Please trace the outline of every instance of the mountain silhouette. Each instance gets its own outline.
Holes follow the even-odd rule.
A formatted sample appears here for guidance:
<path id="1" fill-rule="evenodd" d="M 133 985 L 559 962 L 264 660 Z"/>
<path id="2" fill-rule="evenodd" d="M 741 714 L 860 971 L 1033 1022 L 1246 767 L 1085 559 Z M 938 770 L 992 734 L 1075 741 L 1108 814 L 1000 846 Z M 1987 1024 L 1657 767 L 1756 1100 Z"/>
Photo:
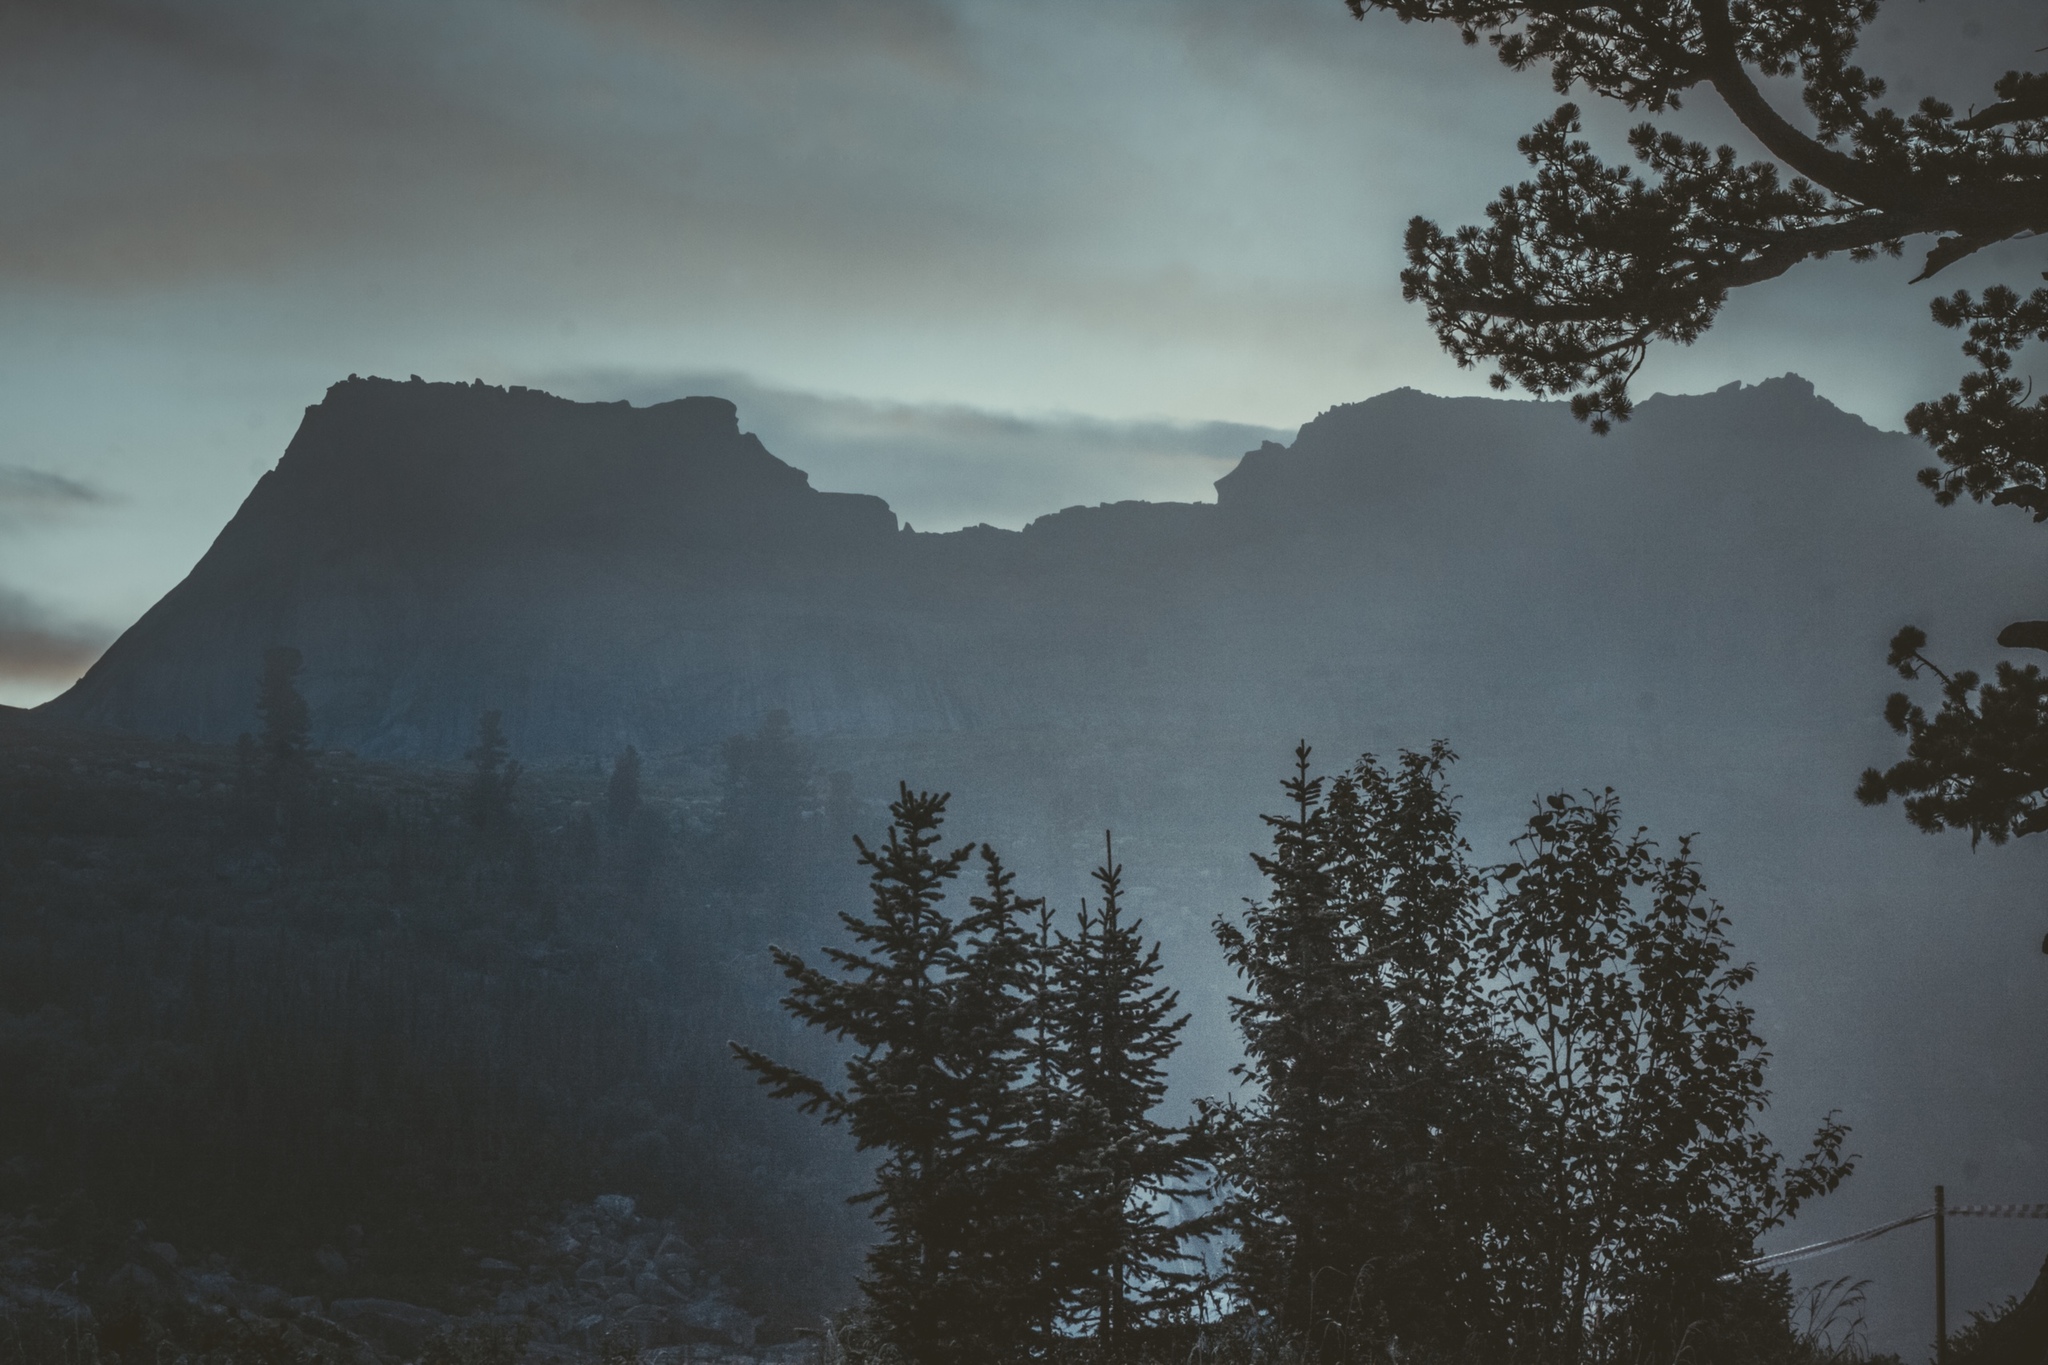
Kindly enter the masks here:
<path id="1" fill-rule="evenodd" d="M 1717 638 L 1806 666 L 1796 642 L 1831 631 L 1830 595 L 1856 582 L 1892 612 L 1913 581 L 1888 543 L 1942 528 L 1900 479 L 1904 444 L 1832 409 L 1795 378 L 1699 398 L 1654 398 L 1617 438 L 1593 441 L 1554 404 L 1436 398 L 1406 390 L 1323 413 L 1286 449 L 1268 442 L 1219 482 L 1215 505 L 1127 503 L 1059 511 L 1017 532 L 981 527 L 940 535 L 912 533 L 875 497 L 821 492 L 742 430 L 730 402 L 698 397 L 647 407 L 566 401 L 528 389 L 354 379 L 335 385 L 192 572 L 44 714 L 94 726 L 223 741 L 254 725 L 256 661 L 274 643 L 302 650 L 317 743 L 383 757 L 449 759 L 466 749 L 478 713 L 500 709 L 518 751 L 539 759 L 705 747 L 785 709 L 803 733 L 881 738 L 1074 725 L 1230 724 L 1277 711 L 1314 721 L 1322 707 L 1300 679 L 1325 671 L 1360 683 L 1387 670 L 1398 640 L 1401 678 L 1426 677 L 1431 653 L 1540 687 L 1565 636 L 1617 634 L 1686 654 Z M 1815 512 L 1865 522 L 1855 544 L 1814 534 Z M 1404 637 L 1420 627 L 1434 640 L 1422 654 Z"/>
<path id="2" fill-rule="evenodd" d="M 1560 404 L 1391 393 L 1321 413 L 1289 445 L 1265 444 L 1218 482 L 1216 503 L 1069 507 L 1014 530 L 910 531 L 877 498 L 821 492 L 742 430 L 732 403 L 699 397 L 648 407 L 570 402 L 526 389 L 353 379 L 332 388 L 192 573 L 131 628 L 41 719 L 220 742 L 251 728 L 263 649 L 300 648 L 316 744 L 392 759 L 457 760 L 484 710 L 500 710 L 515 755 L 529 763 L 606 761 L 624 747 L 712 762 L 717 744 L 777 711 L 872 800 L 897 781 L 953 790 L 963 835 L 996 839 L 1035 885 L 1071 906 L 1102 830 L 1114 825 L 1137 907 L 1164 938 L 1196 1020 L 1185 1084 L 1222 1094 L 1233 1054 L 1208 922 L 1259 889 L 1244 858 L 1292 743 L 1307 736 L 1325 764 L 1449 737 L 1477 857 L 1493 861 L 1540 791 L 1610 786 L 1663 839 L 1697 830 L 1709 880 L 1763 971 L 1756 991 L 1788 1133 L 1838 1105 L 1855 1128 L 1864 1171 L 1799 1231 L 1847 1231 L 1921 1206 L 1937 1177 L 1959 1198 L 2032 1199 L 2048 1188 L 2048 1149 L 2012 1137 L 2048 1130 L 2048 1104 L 2014 1039 L 2048 1028 L 2048 985 L 2039 980 L 2038 840 L 1973 857 L 1963 838 L 1928 839 L 1850 797 L 1857 771 L 1899 752 L 1882 719 L 1885 640 L 1907 621 L 1929 629 L 1935 657 L 1983 669 L 2002 626 L 2038 612 L 2048 539 L 2009 511 L 1936 507 L 1912 479 L 1925 447 L 1838 410 L 1793 376 L 1705 395 L 1651 397 L 1609 438 L 1593 438 Z M 1918 1283 L 1917 1252 L 1901 1242 L 1829 1269 Z M 2040 1255 L 1973 1228 L 1971 1246 L 2011 1259 L 2008 1293 L 2023 1289 Z"/>

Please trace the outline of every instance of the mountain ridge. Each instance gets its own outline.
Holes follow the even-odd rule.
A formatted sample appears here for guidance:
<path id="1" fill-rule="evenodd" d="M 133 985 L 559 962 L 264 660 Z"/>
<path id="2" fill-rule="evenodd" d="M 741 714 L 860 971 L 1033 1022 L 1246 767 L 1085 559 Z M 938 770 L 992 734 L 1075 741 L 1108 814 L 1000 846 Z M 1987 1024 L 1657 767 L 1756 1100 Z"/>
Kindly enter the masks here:
<path id="1" fill-rule="evenodd" d="M 2037 842 L 1979 853 L 1854 802 L 1855 774 L 1900 752 L 1883 719 L 1886 639 L 1909 620 L 1929 629 L 1936 658 L 1981 670 L 2002 625 L 2038 609 L 2048 537 L 2006 508 L 1936 505 L 1913 480 L 1926 446 L 1843 413 L 1795 378 L 1646 402 L 1607 438 L 1595 438 L 1560 405 L 1396 393 L 1332 409 L 1230 473 L 1214 502 L 1067 507 L 1014 530 L 906 531 L 879 499 L 837 501 L 741 442 L 731 406 L 704 401 L 665 412 L 381 381 L 344 390 L 336 406 L 390 404 L 301 434 L 336 467 L 389 469 L 332 528 L 294 529 L 329 510 L 312 478 L 302 494 L 252 496 L 242 566 L 218 547 L 41 720 L 219 742 L 251 728 L 262 647 L 301 647 L 317 745 L 380 760 L 454 763 L 485 709 L 502 710 L 514 757 L 601 790 L 600 768 L 630 742 L 666 772 L 715 770 L 722 741 L 783 710 L 821 767 L 844 773 L 870 833 L 897 782 L 955 794 L 948 833 L 995 841 L 1030 892 L 1075 905 L 1109 827 L 1131 873 L 1130 906 L 1159 936 L 1196 1025 L 1177 1084 L 1220 1095 L 1239 1056 L 1208 925 L 1263 889 L 1246 859 L 1295 743 L 1307 739 L 1321 770 L 1447 738 L 1462 756 L 1452 779 L 1477 857 L 1498 855 L 1542 792 L 1616 789 L 1628 818 L 1668 841 L 1695 829 L 1711 887 L 1736 918 L 1743 954 L 1764 965 L 1753 998 L 1776 1053 L 1774 1112 L 1795 1128 L 1839 1105 L 1866 1160 L 1856 1179 L 1787 1238 L 1851 1230 L 1917 1207 L 1934 1172 L 1959 1200 L 2010 1201 L 2048 1183 L 2048 1151 L 2012 1135 L 2048 1130 L 2048 1104 L 2014 1039 L 2048 1028 L 2040 977 Z M 437 445 L 403 406 L 446 403 L 443 426 L 492 413 L 564 469 L 678 464 L 632 433 L 656 429 L 757 472 L 674 533 L 659 498 L 617 497 L 578 523 L 545 479 L 515 498 L 487 456 L 504 443 L 468 434 L 474 460 L 400 533 L 341 533 L 379 510 Z M 1839 1272 L 1919 1284 L 1922 1254 L 1903 1241 L 1844 1253 Z M 1997 1275 L 1995 1229 L 1971 1230 L 1983 1285 L 2023 1291 L 2040 1260 L 2031 1244 Z M 515 505 L 478 529 L 432 530 L 499 497 Z M 1887 1307 L 1877 1327 L 1901 1340 L 1919 1327 Z M 573 528 L 532 530 L 540 513 L 561 513 Z"/>
<path id="2" fill-rule="evenodd" d="M 1022 527 L 914 533 L 872 495 L 823 492 L 744 430 L 730 401 L 699 396 L 646 407 L 570 401 L 528 388 L 351 378 L 332 387 L 193 570 L 40 715 L 80 724 L 223 741 L 252 726 L 256 662 L 271 643 L 302 648 L 320 742 L 386 757 L 455 757 L 481 709 L 502 709 L 517 741 L 536 757 L 603 753 L 630 741 L 657 749 L 709 745 L 783 708 L 809 733 L 906 734 L 1030 724 L 1061 709 L 1059 673 L 1079 673 L 1103 637 L 1162 631 L 1198 649 L 1204 613 L 1282 576 L 1370 570 L 1325 562 L 1332 543 L 1354 560 L 1386 542 L 1385 518 L 1448 498 L 1458 520 L 1512 540 L 1548 491 L 1566 520 L 1605 496 L 1601 482 L 1631 476 L 1643 450 L 1710 434 L 1810 427 L 1835 442 L 1887 443 L 1794 376 L 1711 395 L 1651 398 L 1614 438 L 1593 439 L 1557 404 L 1391 392 L 1321 412 L 1285 448 L 1269 441 L 1218 481 L 1216 503 L 1129 502 L 1059 509 Z M 1124 711 L 1119 682 L 1097 677 L 1091 709 L 1098 716 Z M 1188 701 L 1228 706 L 1210 679 L 1182 677 Z M 1744 451 L 1719 449 L 1702 466 L 1710 483 Z M 1663 454 L 1668 478 L 1688 461 Z"/>

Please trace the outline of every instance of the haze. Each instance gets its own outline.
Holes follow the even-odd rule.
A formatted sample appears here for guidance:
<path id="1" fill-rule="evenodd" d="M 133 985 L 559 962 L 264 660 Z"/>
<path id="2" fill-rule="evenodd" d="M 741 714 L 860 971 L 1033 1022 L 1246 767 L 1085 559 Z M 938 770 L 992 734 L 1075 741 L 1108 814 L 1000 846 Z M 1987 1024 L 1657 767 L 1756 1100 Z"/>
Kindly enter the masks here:
<path id="1" fill-rule="evenodd" d="M 1898 753 L 1880 719 L 1885 634 L 1910 618 L 1931 628 L 1939 657 L 1980 668 L 2000 623 L 2038 615 L 2044 532 L 2008 509 L 1938 509 L 1910 480 L 1925 448 L 1896 434 L 1909 404 L 1950 388 L 1965 365 L 1906 261 L 1820 262 L 1732 304 L 1699 347 L 1654 352 L 1636 391 L 1677 394 L 1603 446 L 1551 408 L 1436 403 L 1489 390 L 1445 358 L 1396 280 L 1409 216 L 1468 223 L 1522 167 L 1513 142 L 1560 97 L 1439 29 L 1350 19 L 1341 0 L 455 0 L 427 7 L 394 0 L 18 0 L 0 10 L 0 465 L 0 703 L 34 707 L 60 695 L 197 564 L 332 385 L 336 412 L 562 412 L 563 431 L 705 426 L 704 450 L 784 491 L 867 493 L 921 532 L 1038 525 L 1031 536 L 910 537 L 864 500 L 845 541 L 690 503 L 748 553 L 790 535 L 829 589 L 704 589 L 670 565 L 670 524 L 581 577 L 513 547 L 522 573 L 437 598 L 465 562 L 363 551 L 414 510 L 469 506 L 404 484 L 444 452 L 378 435 L 307 454 L 193 589 L 39 718 L 192 746 L 231 744 L 274 621 L 302 631 L 314 740 L 365 760 L 452 764 L 489 708 L 564 812 L 628 742 L 698 782 L 725 740 L 790 712 L 873 813 L 899 776 L 946 786 L 1068 904 L 1087 889 L 1067 854 L 1106 825 L 1160 863 L 1136 889 L 1203 1016 L 1182 1086 L 1223 1088 L 1233 1056 L 1208 919 L 1258 891 L 1242 855 L 1299 723 L 1328 761 L 1450 738 L 1482 862 L 1496 856 L 1538 788 L 1614 783 L 1664 837 L 1700 828 L 1708 875 L 1755 956 L 1788 1133 L 1841 1103 L 1872 1159 L 1840 1199 L 1772 1243 L 1851 1230 L 1906 1210 L 1943 1173 L 1972 1199 L 2048 1199 L 2033 1052 L 2044 1012 L 2037 869 L 2048 839 L 1980 853 L 1851 802 L 1856 769 Z M 1968 104 L 2048 38 L 2038 0 L 1894 0 L 1863 54 L 1901 108 L 1930 93 Z M 1870 1322 L 1878 1346 L 1917 1351 L 1925 1313 L 1920 1246 L 1901 1239 L 1827 1264 L 1877 1276 Z M 2029 1282 L 2043 1224 L 1959 1232 L 1952 1320 Z M 1970 258 L 1940 289 L 2032 282 L 2036 241 Z M 589 404 L 728 398 L 651 415 L 557 405 L 523 386 Z M 485 650 L 460 632 L 478 602 L 518 625 Z M 588 525 L 660 508 L 626 480 Z M 1711 107 L 1671 124 L 1755 150 Z M 1595 107 L 1588 120 L 1610 157 L 1632 115 Z M 784 610 L 789 665 L 747 633 Z M 926 617 L 889 595 L 928 564 Z M 581 477 L 579 435 L 534 457 Z M 575 499 L 525 490 L 537 525 Z M 1236 508 L 1093 506 L 1214 502 L 1226 476 Z M 461 517 L 417 541 L 461 548 Z M 505 657 L 543 680 L 520 695 Z"/>
<path id="2" fill-rule="evenodd" d="M 1413 212 L 1466 222 L 1518 165 L 1512 139 L 1556 102 L 1541 78 L 1514 78 L 1449 34 L 1350 19 L 1335 0 L 999 4 L 944 0 L 527 0 L 521 3 L 52 3 L 0 12 L 0 165 L 12 187 L 0 225 L 0 700 L 30 704 L 60 691 L 110 638 L 184 573 L 327 384 L 348 373 L 534 383 L 578 397 L 651 399 L 749 384 L 742 419 L 825 488 L 877 492 L 919 528 L 1021 523 L 1055 507 L 1122 497 L 1202 498 L 1254 428 L 1290 429 L 1327 407 L 1407 383 L 1443 394 L 1484 391 L 1441 357 L 1396 285 L 1399 228 Z M 1702 347 L 1653 359 L 1642 390 L 1696 391 L 1797 369 L 1837 404 L 1890 428 L 1911 398 L 1947 386 L 1959 364 L 1903 264 L 1828 263 L 1766 298 L 1740 299 Z M 2048 15 L 2018 0 L 1892 6 L 1866 54 L 1905 101 L 1933 88 L 1974 97 L 2014 52 L 2048 42 Z M 1992 258 L 1955 273 L 1961 286 L 2011 263 Z"/>

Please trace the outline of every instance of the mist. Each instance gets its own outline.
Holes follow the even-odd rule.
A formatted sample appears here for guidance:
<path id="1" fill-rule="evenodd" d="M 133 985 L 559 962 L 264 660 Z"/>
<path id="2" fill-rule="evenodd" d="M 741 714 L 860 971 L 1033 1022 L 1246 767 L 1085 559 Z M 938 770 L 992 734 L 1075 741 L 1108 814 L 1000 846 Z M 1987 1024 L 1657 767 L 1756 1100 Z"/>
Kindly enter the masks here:
<path id="1" fill-rule="evenodd" d="M 991 1107 L 947 1131 L 1007 1134 L 965 1207 L 987 1212 L 1029 1185 L 1046 1205 L 957 1259 L 1007 1267 L 959 1292 L 1043 1360 L 1121 1322 L 1068 1267 L 1107 1233 L 1052 1235 L 1108 1156 L 1003 1166 L 1089 1130 L 1077 1056 L 1097 1045 L 1150 1105 L 1117 1120 L 1178 1176 L 1109 1202 L 1144 1220 L 1214 1210 L 1178 1280 L 1161 1252 L 1119 1280 L 1158 1292 L 1130 1358 L 1251 1360 L 1303 1313 L 1257 1266 L 1258 1237 L 1298 1216 L 1248 1195 L 1245 1128 L 1281 1084 L 1249 1047 L 1231 930 L 1294 902 L 1272 864 L 1298 745 L 1321 778 L 1443 746 L 1463 1022 L 1537 1067 L 1498 944 L 1541 812 L 1619 807 L 1618 827 L 1695 858 L 1761 1044 L 1714 1068 L 1787 1162 L 1839 1120 L 1854 1171 L 1780 1227 L 1695 1224 L 1647 1261 L 1712 1258 L 1754 1360 L 1921 1360 L 1934 1340 L 1932 1228 L 1923 1223 L 1778 1269 L 1758 1258 L 1948 1206 L 2035 1206 L 2048 1197 L 2048 1109 L 2037 1078 L 2048 1013 L 2040 838 L 1858 801 L 1858 780 L 1908 756 L 1899 691 L 1929 714 L 2031 656 L 1993 642 L 2039 607 L 2048 541 L 2020 507 L 1934 499 L 1916 476 L 1939 456 L 1904 421 L 1969 367 L 1927 299 L 2040 273 L 2038 241 L 2015 236 L 1919 283 L 1920 255 L 1817 258 L 1731 298 L 1695 344 L 1651 346 L 1611 435 L 1453 361 L 1400 280 L 1409 218 L 1468 224 L 1527 166 L 1513 143 L 1565 96 L 1442 28 L 1317 0 L 1030 6 L 979 0 L 524 0 L 512 5 L 149 0 L 12 6 L 0 18 L 0 161 L 18 188 L 0 219 L 0 1094 L 0 1365 L 93 1349 L 109 1362 L 235 1352 L 295 1362 L 868 1361 L 897 1225 L 848 1197 L 937 1160 L 861 1127 L 859 1054 L 892 1056 L 782 953 L 854 980 L 853 934 L 886 900 L 875 857 L 917 792 L 946 793 L 938 850 L 985 846 L 1049 912 L 1032 949 L 970 916 L 983 864 L 943 879 L 949 938 L 916 973 L 938 1000 L 1027 1000 L 1009 951 L 1052 978 L 1106 970 L 1105 855 L 1134 961 L 1157 945 L 1158 1055 L 1066 1019 L 1064 1073 L 1010 1015 L 1006 1043 L 940 1068 Z M 2035 5 L 1887 5 L 1857 50 L 1897 106 L 1987 92 L 2048 37 Z M 1966 1365 L 2039 1320 L 2048 1222 L 1964 1213 L 1945 1223 L 1947 1322 Z M 1432 1257 L 1542 1242 L 1494 1208 L 1460 1224 L 1430 1175 L 1379 1190 Z M 1573 93 L 1603 154 L 1640 118 L 1765 155 L 1705 88 L 1658 112 Z M 1474 1043 L 1468 1127 L 1540 1128 L 1534 1082 Z M 2026 787 L 2011 753 L 1951 748 L 1947 795 Z M 1377 1324 L 1354 1302 L 1333 1351 L 1404 1350 L 1443 1325 Z M 1361 1118 L 1463 1137 L 1384 1088 Z M 1535 1167 L 1441 1162 L 1533 1199 Z M 1834 1338 L 1797 1316 L 1799 1294 L 1834 1284 Z M 1905 625 L 1929 637 L 1910 681 L 1886 655 Z M 1779 109 L 1800 108 L 1796 77 L 1757 77 Z M 2013 363 L 2027 414 L 2038 355 Z"/>

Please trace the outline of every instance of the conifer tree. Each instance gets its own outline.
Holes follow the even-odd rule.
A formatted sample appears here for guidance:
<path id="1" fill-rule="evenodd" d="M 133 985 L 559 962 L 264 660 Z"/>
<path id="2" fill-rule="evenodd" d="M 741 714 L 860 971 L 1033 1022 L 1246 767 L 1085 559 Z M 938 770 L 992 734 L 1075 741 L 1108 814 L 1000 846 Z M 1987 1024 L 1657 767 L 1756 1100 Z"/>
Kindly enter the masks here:
<path id="1" fill-rule="evenodd" d="M 295 682 L 303 670 L 303 656 L 297 648 L 279 646 L 265 650 L 257 709 L 262 725 L 261 748 L 265 786 L 272 801 L 288 804 L 302 795 L 311 773 L 310 742 L 310 711 Z"/>
<path id="2" fill-rule="evenodd" d="M 1164 1203 L 1179 1194 L 1198 1163 L 1187 1133 L 1157 1123 L 1152 1115 L 1167 1091 L 1166 1067 L 1189 1017 L 1178 1012 L 1178 992 L 1158 984 L 1160 948 L 1143 942 L 1141 920 L 1125 920 L 1122 904 L 1122 873 L 1106 831 L 1104 862 L 1092 873 L 1101 891 L 1100 909 L 1092 916 L 1083 902 L 1074 936 L 1061 940 L 1057 963 L 1061 1068 L 1069 1090 L 1068 1121 L 1074 1128 L 1078 1203 L 1067 1236 L 1071 1290 L 1081 1323 L 1104 1343 L 1115 1343 L 1188 1303 L 1195 1279 L 1180 1269 L 1183 1245 L 1198 1224 L 1169 1221 Z"/>
<path id="3" fill-rule="evenodd" d="M 972 844 L 947 852 L 939 846 L 946 796 L 900 788 L 886 841 L 872 848 L 857 840 L 862 865 L 870 869 L 870 916 L 840 915 L 855 946 L 826 949 L 831 971 L 778 948 L 773 955 L 792 987 L 783 1004 L 794 1017 L 854 1046 L 838 1088 L 739 1044 L 733 1051 L 773 1092 L 832 1124 L 845 1124 L 860 1149 L 882 1152 L 873 1188 L 863 1194 L 884 1234 L 869 1256 L 863 1292 L 882 1337 L 911 1362 L 948 1362 L 997 1358 L 1045 1320 L 1043 1188 L 1033 1178 L 1023 1100 L 1029 1060 L 1031 937 L 1025 926 L 1036 904 L 1017 897 L 1001 861 L 984 849 L 985 891 L 958 920 L 945 912 L 946 891 L 975 850 Z"/>
<path id="4" fill-rule="evenodd" d="M 1027 938 L 1021 992 L 1025 1013 L 1021 1033 L 1023 1070 L 1017 1100 L 1023 1117 L 1018 1146 L 1018 1184 L 1029 1209 L 1024 1229 L 1031 1243 L 1028 1253 L 1038 1290 L 1030 1336 L 1041 1346 L 1061 1340 L 1071 1326 L 1071 1311 L 1089 1280 L 1090 1262 L 1081 1245 L 1082 1227 L 1090 1208 L 1081 1171 L 1094 1169 L 1089 1160 L 1090 1125 L 1080 1122 L 1064 1039 L 1075 1009 L 1069 991 L 1072 979 L 1062 970 L 1065 939 L 1056 929 L 1057 913 L 1042 897 L 1025 903 L 1019 920 Z"/>
<path id="5" fill-rule="evenodd" d="M 1331 1299 L 1348 1297 L 1351 1277 L 1367 1255 L 1344 1212 L 1351 1201 L 1348 1139 L 1368 1095 L 1364 1070 L 1376 1050 L 1385 1010 L 1336 900 L 1322 778 L 1311 776 L 1306 742 L 1297 746 L 1295 773 L 1282 784 L 1292 812 L 1261 817 L 1272 831 L 1272 853 L 1252 856 L 1272 888 L 1266 901 L 1248 903 L 1242 926 L 1220 919 L 1214 930 L 1245 991 L 1231 999 L 1231 1013 L 1243 1039 L 1246 1058 L 1233 1072 L 1256 1091 L 1243 1105 L 1208 1106 L 1208 1126 L 1219 1142 L 1219 1166 L 1226 1183 L 1225 1208 L 1239 1239 L 1229 1259 L 1234 1277 L 1254 1308 L 1274 1314 L 1290 1332 L 1308 1333 L 1329 1316 Z"/>
<path id="6" fill-rule="evenodd" d="M 1209 1107 L 1227 1192 L 1226 1210 L 1240 1235 L 1232 1269 L 1248 1300 L 1330 1355 L 1388 1337 L 1403 1350 L 1476 1351 L 1498 1338 L 1515 1296 L 1494 1255 L 1512 1198 L 1519 1135 L 1513 1061 L 1472 964 L 1479 888 L 1443 778 L 1453 757 L 1443 745 L 1403 756 L 1391 774 L 1369 756 L 1331 783 L 1310 775 L 1306 744 L 1285 787 L 1294 811 L 1268 820 L 1274 851 L 1254 857 L 1273 888 L 1267 901 L 1250 905 L 1242 926 L 1220 921 L 1217 932 L 1247 991 L 1231 1003 L 1248 1055 L 1238 1074 L 1257 1088 L 1246 1104 Z"/>
<path id="7" fill-rule="evenodd" d="M 971 1283 L 986 1332 L 984 1349 L 1018 1351 L 1049 1344 L 1071 1270 L 1075 1221 L 1066 1097 L 1040 1083 L 1041 941 L 1046 906 L 1042 898 L 1023 899 L 1014 890 L 1014 877 L 993 850 L 983 845 L 983 892 L 969 900 L 973 913 L 960 924 L 964 948 L 957 994 L 955 1064 L 969 1088 L 960 1113 L 964 1131 L 960 1184 L 962 1203 L 973 1222 L 962 1276 Z"/>
<path id="8" fill-rule="evenodd" d="M 503 730 L 501 712 L 492 709 L 483 713 L 478 726 L 476 744 L 464 755 L 474 768 L 469 795 L 470 817 L 477 828 L 488 831 L 499 828 L 509 815 L 513 790 L 521 771 L 521 764 L 507 757 L 509 745 Z"/>
<path id="9" fill-rule="evenodd" d="M 629 745 L 617 757 L 607 785 L 606 800 L 606 815 L 608 823 L 616 830 L 629 827 L 640 806 L 640 760 L 636 747 Z"/>
<path id="10" fill-rule="evenodd" d="M 1050 1143 L 1052 1132 L 1063 1122 L 1068 1079 L 1060 1039 L 1063 1021 L 1070 1011 L 1062 986 L 1060 937 L 1055 927 L 1058 914 L 1042 897 L 1031 904 L 1029 920 L 1030 944 L 1024 989 L 1030 1006 L 1026 1036 L 1026 1084 L 1029 1091 L 1030 1130 L 1035 1142 Z"/>
<path id="11" fill-rule="evenodd" d="M 1385 10 L 1404 22 L 1445 22 L 1519 73 L 1546 68 L 1559 95 L 1577 88 L 1658 119 L 1635 124 L 1625 138 L 1639 170 L 1596 153 L 1578 105 L 1567 102 L 1517 142 L 1534 177 L 1503 189 L 1480 224 L 1445 230 L 1422 216 L 1409 222 L 1402 294 L 1422 304 L 1444 350 L 1461 366 L 1494 365 L 1493 385 L 1570 398 L 1571 411 L 1601 432 L 1632 414 L 1631 384 L 1654 344 L 1691 345 L 1711 327 L 1733 291 L 1774 282 L 1807 261 L 1841 254 L 1865 263 L 1924 250 L 1914 284 L 1967 260 L 1980 271 L 2029 257 L 1978 255 L 2048 230 L 2048 72 L 2014 70 L 1952 102 L 1915 87 L 1914 108 L 1887 106 L 1885 81 L 1857 61 L 1883 0 L 1662 0 L 1652 5 L 1599 0 L 1346 0 L 1354 16 Z M 1942 671 L 1922 655 L 1927 635 L 1909 624 L 1893 639 L 1889 662 L 1911 680 L 1929 672 L 1943 684 L 1931 710 L 1894 693 L 1883 715 L 1908 744 L 1902 760 L 1864 773 L 1857 794 L 1872 806 L 1901 796 L 1909 820 L 1924 829 L 1956 828 L 1995 842 L 2048 829 L 2048 686 L 2037 663 Z M 1968 368 L 1953 390 L 1913 405 L 1903 421 L 1938 457 L 1917 478 L 1944 507 L 1964 498 L 2019 508 L 2048 522 L 2048 394 L 2036 390 L 2024 349 L 2048 341 L 2048 289 L 1988 282 L 1956 291 L 1929 300 L 1934 324 L 1960 333 Z M 1716 97 L 1766 158 L 1691 140 L 1670 124 L 1703 97 Z M 2048 649 L 2048 621 L 2015 620 L 1996 636 L 2004 649 Z M 1779 107 L 1796 84 L 1804 112 Z"/>

